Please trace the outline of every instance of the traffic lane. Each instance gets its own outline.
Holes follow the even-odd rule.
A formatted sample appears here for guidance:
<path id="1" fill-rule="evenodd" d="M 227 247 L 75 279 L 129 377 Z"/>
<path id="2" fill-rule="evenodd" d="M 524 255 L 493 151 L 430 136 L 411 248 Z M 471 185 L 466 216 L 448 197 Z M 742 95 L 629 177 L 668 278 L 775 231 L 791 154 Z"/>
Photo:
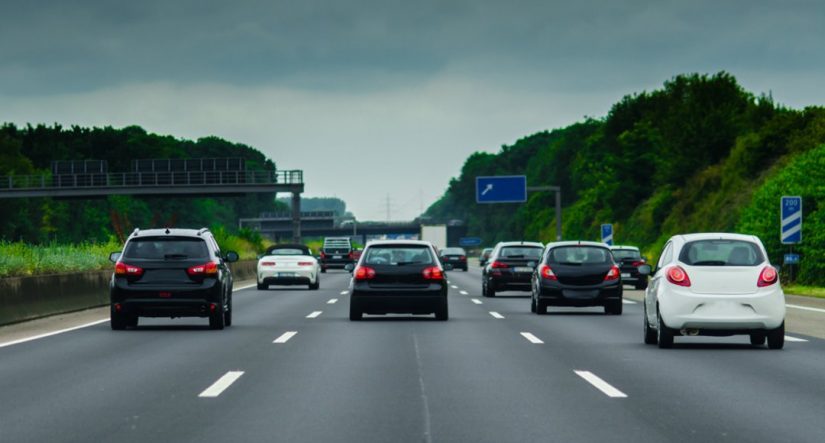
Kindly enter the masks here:
<path id="1" fill-rule="evenodd" d="M 529 299 L 497 298 L 484 299 L 485 309 L 495 309 L 514 323 L 513 331 L 530 328 L 563 359 L 575 367 L 594 368 L 628 395 L 638 414 L 630 423 L 657 430 L 674 440 L 686 435 L 701 439 L 716 439 L 726 436 L 738 439 L 767 439 L 807 441 L 824 435 L 817 418 L 822 407 L 824 377 L 819 369 L 824 362 L 822 341 L 806 343 L 786 343 L 786 349 L 778 352 L 750 346 L 747 337 L 695 337 L 677 338 L 675 349 L 667 351 L 643 344 L 641 334 L 642 304 L 625 305 L 623 316 L 605 316 L 600 308 L 550 308 L 550 315 L 538 316 L 529 312 Z M 474 281 L 466 281 L 465 286 L 474 285 Z M 454 279 L 461 286 L 462 277 Z"/>
<path id="2" fill-rule="evenodd" d="M 10 441 L 79 440 L 109 440 L 113 434 L 124 439 L 129 435 L 144 441 L 162 423 L 174 423 L 187 415 L 179 403 L 195 396 L 225 372 L 236 369 L 239 356 L 267 352 L 276 331 L 286 327 L 295 328 L 304 317 L 299 314 L 329 296 L 339 293 L 347 279 L 343 276 L 327 279 L 320 291 L 250 291 L 235 300 L 235 325 L 223 331 L 211 331 L 202 319 L 141 319 L 141 324 L 152 324 L 132 330 L 114 332 L 105 324 L 0 349 L 0 390 L 3 394 L 0 405 L 0 428 Z"/>
<path id="3" fill-rule="evenodd" d="M 285 343 L 249 361 L 244 380 L 215 400 L 218 407 L 196 406 L 197 421 L 189 424 L 193 438 L 225 439 L 240 436 L 249 440 L 277 439 L 291 441 L 521 441 L 557 435 L 559 440 L 611 438 L 622 421 L 609 399 L 577 376 L 562 362 L 542 352 L 519 334 L 509 334 L 507 328 L 461 295 L 450 294 L 451 319 L 443 323 L 427 317 L 394 316 L 372 317 L 360 322 L 348 322 L 348 303 L 338 304 Z M 589 416 L 594 411 L 603 412 L 609 426 L 591 427 Z M 657 434 L 633 430 L 626 434 L 636 439 Z"/>

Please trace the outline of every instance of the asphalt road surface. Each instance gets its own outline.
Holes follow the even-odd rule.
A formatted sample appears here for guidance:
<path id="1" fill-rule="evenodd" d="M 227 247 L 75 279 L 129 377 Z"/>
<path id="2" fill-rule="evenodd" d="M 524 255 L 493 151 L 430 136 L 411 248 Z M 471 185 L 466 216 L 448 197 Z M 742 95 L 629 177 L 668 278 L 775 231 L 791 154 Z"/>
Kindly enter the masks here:
<path id="1" fill-rule="evenodd" d="M 552 309 L 547 317 L 529 313 L 529 299 L 515 292 L 491 299 L 481 297 L 479 269 L 468 272 L 449 272 L 451 320 L 442 323 L 425 316 L 366 317 L 361 323 L 348 321 L 347 272 L 324 273 L 319 291 L 288 287 L 263 291 L 236 288 L 234 325 L 223 331 L 208 331 L 206 319 L 142 319 L 138 330 L 111 331 L 106 321 L 40 339 L 0 343 L 0 442 L 181 441 L 388 442 L 665 441 L 762 441 L 825 442 L 825 340 L 791 332 L 782 352 L 749 346 L 747 337 L 676 339 L 675 349 L 663 350 L 642 344 L 640 295 L 628 290 L 623 316 L 604 316 L 601 309 Z"/>

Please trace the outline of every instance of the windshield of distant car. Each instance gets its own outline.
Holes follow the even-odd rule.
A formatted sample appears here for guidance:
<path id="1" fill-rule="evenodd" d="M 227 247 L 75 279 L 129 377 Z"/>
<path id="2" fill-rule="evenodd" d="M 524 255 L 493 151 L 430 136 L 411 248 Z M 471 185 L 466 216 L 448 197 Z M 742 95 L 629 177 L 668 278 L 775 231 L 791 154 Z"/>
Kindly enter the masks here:
<path id="1" fill-rule="evenodd" d="M 503 247 L 499 253 L 499 258 L 516 258 L 539 259 L 541 256 L 543 249 L 538 247 L 520 246 L 506 246 L 508 247 Z"/>
<path id="2" fill-rule="evenodd" d="M 206 243 L 202 239 L 181 237 L 165 237 L 154 237 L 134 238 L 128 242 L 123 254 L 123 258 L 132 259 L 168 260 L 181 259 L 208 259 L 209 253 Z"/>
<path id="3" fill-rule="evenodd" d="M 640 253 L 638 250 L 628 249 L 615 249 L 611 251 L 613 255 L 616 260 L 629 259 L 641 259 Z"/>
<path id="4" fill-rule="evenodd" d="M 285 256 L 308 255 L 306 251 L 300 249 L 290 248 L 279 248 L 268 251 L 267 255 Z"/>
<path id="5" fill-rule="evenodd" d="M 441 250 L 442 255 L 466 255 L 466 252 L 461 248 L 445 248 Z"/>
<path id="6" fill-rule="evenodd" d="M 394 265 L 417 264 L 430 264 L 434 262 L 430 249 L 426 246 L 405 245 L 401 246 L 386 245 L 367 247 L 364 263 L 368 265 Z"/>
<path id="7" fill-rule="evenodd" d="M 566 246 L 552 249 L 548 255 L 548 259 L 549 263 L 565 264 L 570 265 L 595 264 L 606 264 L 612 262 L 611 252 L 605 248 L 590 246 Z"/>
<path id="8" fill-rule="evenodd" d="M 760 249 L 756 244 L 748 241 L 715 239 L 713 240 L 701 240 L 689 242 L 683 247 L 679 257 L 679 261 L 692 266 L 754 266 L 764 262 L 764 257 Z"/>

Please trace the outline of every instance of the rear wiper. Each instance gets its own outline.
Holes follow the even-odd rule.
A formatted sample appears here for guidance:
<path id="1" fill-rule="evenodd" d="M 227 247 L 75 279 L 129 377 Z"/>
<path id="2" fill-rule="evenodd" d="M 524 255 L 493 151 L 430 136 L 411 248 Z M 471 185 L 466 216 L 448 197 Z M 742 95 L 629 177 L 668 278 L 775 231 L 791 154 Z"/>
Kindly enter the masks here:
<path id="1" fill-rule="evenodd" d="M 164 257 L 165 260 L 176 259 L 185 259 L 189 257 L 188 255 L 184 254 L 165 254 Z"/>
<path id="2" fill-rule="evenodd" d="M 726 265 L 726 261 L 714 260 L 705 260 L 707 261 L 702 261 L 696 262 L 691 265 L 695 266 L 722 266 Z"/>
<path id="3" fill-rule="evenodd" d="M 517 255 L 513 255 L 503 256 L 502 258 L 506 259 L 515 258 L 524 258 L 524 256 L 523 254 L 519 254 Z"/>

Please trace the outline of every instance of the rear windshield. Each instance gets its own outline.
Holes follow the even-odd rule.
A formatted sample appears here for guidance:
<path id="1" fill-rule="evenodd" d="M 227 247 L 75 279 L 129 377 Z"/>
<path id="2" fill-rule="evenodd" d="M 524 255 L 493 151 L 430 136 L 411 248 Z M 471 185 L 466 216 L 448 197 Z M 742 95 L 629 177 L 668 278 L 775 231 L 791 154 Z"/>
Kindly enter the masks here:
<path id="1" fill-rule="evenodd" d="M 197 238 L 175 237 L 146 237 L 144 238 L 135 238 L 129 241 L 123 254 L 124 258 L 159 260 L 202 259 L 209 259 L 209 252 L 205 241 Z"/>
<path id="2" fill-rule="evenodd" d="M 300 249 L 290 248 L 276 248 L 268 251 L 267 255 L 287 256 L 310 255 L 305 251 Z"/>
<path id="3" fill-rule="evenodd" d="M 499 258 L 515 258 L 538 259 L 540 258 L 543 250 L 542 248 L 525 246 L 506 246 L 508 247 L 503 247 L 499 253 Z"/>
<path id="4" fill-rule="evenodd" d="M 428 247 L 424 246 L 409 246 L 411 245 L 397 246 L 388 245 L 386 246 L 377 246 L 369 247 L 366 251 L 366 255 L 363 262 L 368 265 L 395 265 L 418 264 L 433 264 L 433 258 Z"/>
<path id="5" fill-rule="evenodd" d="M 461 248 L 445 248 L 441 250 L 442 255 L 466 255 L 465 251 Z"/>
<path id="6" fill-rule="evenodd" d="M 763 262 L 764 258 L 760 249 L 755 243 L 741 240 L 720 240 L 701 240 L 686 243 L 679 256 L 679 261 L 692 266 L 754 266 Z"/>
<path id="7" fill-rule="evenodd" d="M 611 252 L 605 248 L 590 246 L 567 246 L 565 247 L 559 247 L 552 249 L 548 255 L 549 263 L 566 264 L 571 265 L 594 264 L 606 264 L 612 262 Z"/>
<path id="8" fill-rule="evenodd" d="M 616 249 L 611 251 L 616 260 L 629 259 L 640 259 L 641 257 L 639 250 L 625 249 Z"/>

